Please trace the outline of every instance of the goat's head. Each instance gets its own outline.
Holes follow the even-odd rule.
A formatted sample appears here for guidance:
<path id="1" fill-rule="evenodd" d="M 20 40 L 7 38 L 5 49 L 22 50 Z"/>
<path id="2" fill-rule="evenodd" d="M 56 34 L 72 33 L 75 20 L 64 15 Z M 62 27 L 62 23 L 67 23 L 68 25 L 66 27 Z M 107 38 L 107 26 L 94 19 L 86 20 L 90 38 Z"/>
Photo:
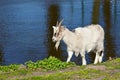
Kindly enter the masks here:
<path id="1" fill-rule="evenodd" d="M 53 26 L 53 37 L 52 38 L 53 42 L 56 42 L 56 46 L 55 44 L 56 50 L 58 48 L 60 41 L 63 37 L 64 35 L 64 30 L 65 30 L 64 26 L 61 26 L 63 20 L 58 23 L 58 21 L 56 25 L 57 26 Z"/>
<path id="2" fill-rule="evenodd" d="M 60 22 L 60 23 L 57 22 L 56 26 L 53 26 L 53 37 L 52 38 L 53 42 L 56 42 L 61 40 L 63 36 L 63 32 L 64 28 L 65 27 L 61 26 L 61 24 L 63 20 L 61 21 Z"/>

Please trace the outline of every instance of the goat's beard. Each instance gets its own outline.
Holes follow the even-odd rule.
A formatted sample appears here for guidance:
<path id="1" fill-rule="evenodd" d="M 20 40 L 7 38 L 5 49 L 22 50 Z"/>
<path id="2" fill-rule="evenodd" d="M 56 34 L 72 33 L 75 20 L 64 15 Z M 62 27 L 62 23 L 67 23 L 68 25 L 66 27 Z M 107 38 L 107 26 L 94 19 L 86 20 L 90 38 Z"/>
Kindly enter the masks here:
<path id="1" fill-rule="evenodd" d="M 58 50 L 58 49 L 60 42 L 61 41 L 57 41 L 55 45 L 56 50 Z"/>

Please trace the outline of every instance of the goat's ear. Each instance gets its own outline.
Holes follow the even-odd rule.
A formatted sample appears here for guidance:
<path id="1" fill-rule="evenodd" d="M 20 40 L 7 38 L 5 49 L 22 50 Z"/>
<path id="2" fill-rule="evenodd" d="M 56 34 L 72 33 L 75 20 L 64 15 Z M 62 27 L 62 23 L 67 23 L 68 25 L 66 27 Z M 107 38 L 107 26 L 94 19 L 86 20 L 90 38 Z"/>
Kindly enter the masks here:
<path id="1" fill-rule="evenodd" d="M 65 29 L 67 27 L 64 26 L 62 26 L 65 31 Z"/>
<path id="2" fill-rule="evenodd" d="M 54 26 L 53 26 L 52 25 L 53 29 L 57 28 Z"/>

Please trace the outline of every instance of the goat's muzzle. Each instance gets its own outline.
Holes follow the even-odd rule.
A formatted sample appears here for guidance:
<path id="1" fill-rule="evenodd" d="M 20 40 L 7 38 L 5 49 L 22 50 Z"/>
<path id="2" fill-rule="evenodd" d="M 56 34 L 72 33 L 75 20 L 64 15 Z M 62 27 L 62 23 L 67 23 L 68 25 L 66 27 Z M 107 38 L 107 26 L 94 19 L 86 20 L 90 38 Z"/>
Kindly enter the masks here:
<path id="1" fill-rule="evenodd" d="M 55 42 L 56 42 L 58 41 L 54 38 L 56 37 L 52 37 L 52 41 Z"/>

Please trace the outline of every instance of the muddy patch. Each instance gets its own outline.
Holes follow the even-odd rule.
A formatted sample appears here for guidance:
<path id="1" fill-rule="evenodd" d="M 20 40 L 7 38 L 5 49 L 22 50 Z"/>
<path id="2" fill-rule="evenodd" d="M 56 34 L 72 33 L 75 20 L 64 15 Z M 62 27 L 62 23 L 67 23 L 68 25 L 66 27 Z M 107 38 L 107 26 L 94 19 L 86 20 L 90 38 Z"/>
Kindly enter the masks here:
<path id="1" fill-rule="evenodd" d="M 88 69 L 102 70 L 102 71 L 105 70 L 106 70 L 106 66 L 102 65 L 89 65 L 85 67 Z"/>

